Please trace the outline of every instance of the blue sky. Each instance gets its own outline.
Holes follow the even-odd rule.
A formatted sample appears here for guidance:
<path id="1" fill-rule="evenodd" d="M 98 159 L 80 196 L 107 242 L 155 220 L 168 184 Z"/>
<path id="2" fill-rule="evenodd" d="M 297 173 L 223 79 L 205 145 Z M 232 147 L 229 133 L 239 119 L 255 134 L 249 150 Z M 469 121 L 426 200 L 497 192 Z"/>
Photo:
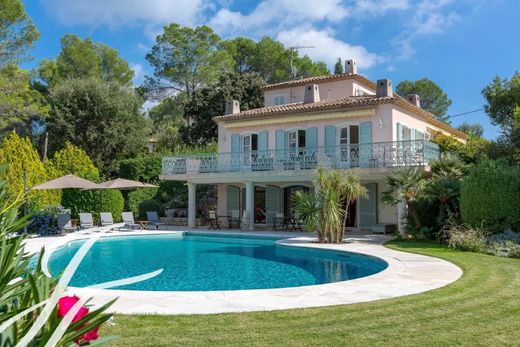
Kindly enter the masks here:
<path id="1" fill-rule="evenodd" d="M 396 84 L 401 80 L 428 77 L 440 85 L 454 102 L 448 113 L 452 115 L 481 108 L 484 103 L 480 90 L 496 76 L 509 77 L 520 68 L 520 44 L 518 24 L 520 11 L 520 1 L 514 0 L 353 0 L 349 1 L 331 0 L 308 1 L 290 0 L 237 1 L 227 0 L 24 0 L 26 8 L 41 33 L 41 37 L 32 53 L 35 58 L 26 67 L 34 67 L 40 59 L 56 57 L 60 49 L 60 37 L 67 33 L 72 33 L 106 43 L 119 51 L 135 70 L 134 83 L 139 84 L 145 75 L 153 72 L 144 58 L 164 25 L 172 22 L 192 26 L 208 24 L 223 38 L 246 36 L 257 40 L 267 34 L 289 45 L 311 45 L 315 47 L 303 50 L 299 54 L 307 54 L 313 59 L 325 61 L 331 68 L 338 57 L 357 59 L 360 73 L 372 79 L 389 78 Z M 454 126 L 464 121 L 477 122 L 484 126 L 486 137 L 495 138 L 500 131 L 491 125 L 484 111 L 451 119 Z"/>

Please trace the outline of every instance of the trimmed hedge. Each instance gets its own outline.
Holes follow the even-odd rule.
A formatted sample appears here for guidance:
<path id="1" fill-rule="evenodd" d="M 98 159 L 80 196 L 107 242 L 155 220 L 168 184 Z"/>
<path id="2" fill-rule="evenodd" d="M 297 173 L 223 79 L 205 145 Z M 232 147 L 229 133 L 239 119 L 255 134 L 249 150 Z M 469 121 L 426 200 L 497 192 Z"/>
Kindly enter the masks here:
<path id="1" fill-rule="evenodd" d="M 157 193 L 157 189 L 136 189 L 136 190 L 129 192 L 127 196 L 127 209 L 133 212 L 134 216 L 138 217 L 142 219 L 146 217 L 146 210 L 142 214 L 141 204 L 149 200 L 153 200 Z"/>
<path id="2" fill-rule="evenodd" d="M 76 189 L 63 189 L 62 203 L 63 207 L 71 210 L 71 216 L 74 218 L 78 218 L 80 212 L 92 212 L 97 220 L 100 212 L 111 212 L 115 222 L 121 221 L 121 215 L 124 209 L 124 199 L 122 193 L 117 190 L 113 190 L 83 191 Z"/>
<path id="3" fill-rule="evenodd" d="M 488 160 L 482 162 L 471 169 L 467 177 L 464 178 L 461 183 L 461 197 L 460 206 L 462 217 L 464 222 L 475 227 L 479 227 L 482 225 L 493 232 L 501 232 L 508 228 L 515 230 L 520 230 L 520 167 L 516 166 L 511 166 L 503 161 L 494 161 Z"/>

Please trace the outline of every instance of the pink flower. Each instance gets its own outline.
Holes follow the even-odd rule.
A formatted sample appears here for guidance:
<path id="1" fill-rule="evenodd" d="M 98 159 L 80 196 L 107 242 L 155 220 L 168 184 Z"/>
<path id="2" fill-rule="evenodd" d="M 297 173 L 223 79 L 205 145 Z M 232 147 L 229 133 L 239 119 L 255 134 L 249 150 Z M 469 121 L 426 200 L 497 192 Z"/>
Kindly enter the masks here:
<path id="1" fill-rule="evenodd" d="M 58 304 L 57 313 L 60 318 L 63 318 L 70 310 L 80 299 L 79 297 L 75 296 L 66 296 L 59 299 Z M 90 341 L 95 340 L 99 337 L 98 332 L 100 327 L 97 327 L 92 330 L 83 335 L 83 336 L 75 341 L 78 345 L 83 341 L 81 340 Z M 83 306 L 78 310 L 78 311 L 74 317 L 72 322 L 76 322 L 80 320 L 84 317 L 89 313 L 89 309 Z M 76 328 L 76 330 L 82 329 L 83 325 Z"/>
<path id="2" fill-rule="evenodd" d="M 76 296 L 66 296 L 61 298 L 60 298 L 58 302 L 58 316 L 62 318 L 63 317 L 67 314 L 70 309 L 80 300 L 80 298 Z M 78 321 L 88 314 L 89 312 L 88 308 L 82 306 L 78 311 L 74 317 L 72 321 L 72 322 L 76 322 Z"/>

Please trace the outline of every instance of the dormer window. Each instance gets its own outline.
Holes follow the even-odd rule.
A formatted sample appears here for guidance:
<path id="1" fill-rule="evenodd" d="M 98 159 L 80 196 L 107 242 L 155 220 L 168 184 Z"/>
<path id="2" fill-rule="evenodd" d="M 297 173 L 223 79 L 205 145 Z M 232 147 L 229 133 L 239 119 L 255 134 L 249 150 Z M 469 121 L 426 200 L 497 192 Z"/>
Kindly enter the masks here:
<path id="1" fill-rule="evenodd" d="M 286 96 L 284 95 L 278 95 L 274 97 L 273 101 L 273 105 L 275 106 L 279 105 L 283 105 L 287 103 L 286 100 Z"/>

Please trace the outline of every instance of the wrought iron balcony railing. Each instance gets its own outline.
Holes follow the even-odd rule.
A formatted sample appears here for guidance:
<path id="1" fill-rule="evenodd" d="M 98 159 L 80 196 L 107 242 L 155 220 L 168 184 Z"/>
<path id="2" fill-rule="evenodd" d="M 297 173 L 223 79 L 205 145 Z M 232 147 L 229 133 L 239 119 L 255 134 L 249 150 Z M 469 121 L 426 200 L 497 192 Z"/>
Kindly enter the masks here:
<path id="1" fill-rule="evenodd" d="M 249 151 L 237 153 L 222 153 L 164 157 L 162 164 L 162 171 L 164 175 L 238 172 L 300 170 L 314 169 L 318 167 L 329 168 L 378 168 L 408 166 L 423 166 L 439 156 L 439 149 L 437 144 L 424 140 L 405 140 L 407 141 L 384 142 L 365 144 L 330 146 L 308 148 L 293 148 L 281 150 L 255 151 Z"/>

